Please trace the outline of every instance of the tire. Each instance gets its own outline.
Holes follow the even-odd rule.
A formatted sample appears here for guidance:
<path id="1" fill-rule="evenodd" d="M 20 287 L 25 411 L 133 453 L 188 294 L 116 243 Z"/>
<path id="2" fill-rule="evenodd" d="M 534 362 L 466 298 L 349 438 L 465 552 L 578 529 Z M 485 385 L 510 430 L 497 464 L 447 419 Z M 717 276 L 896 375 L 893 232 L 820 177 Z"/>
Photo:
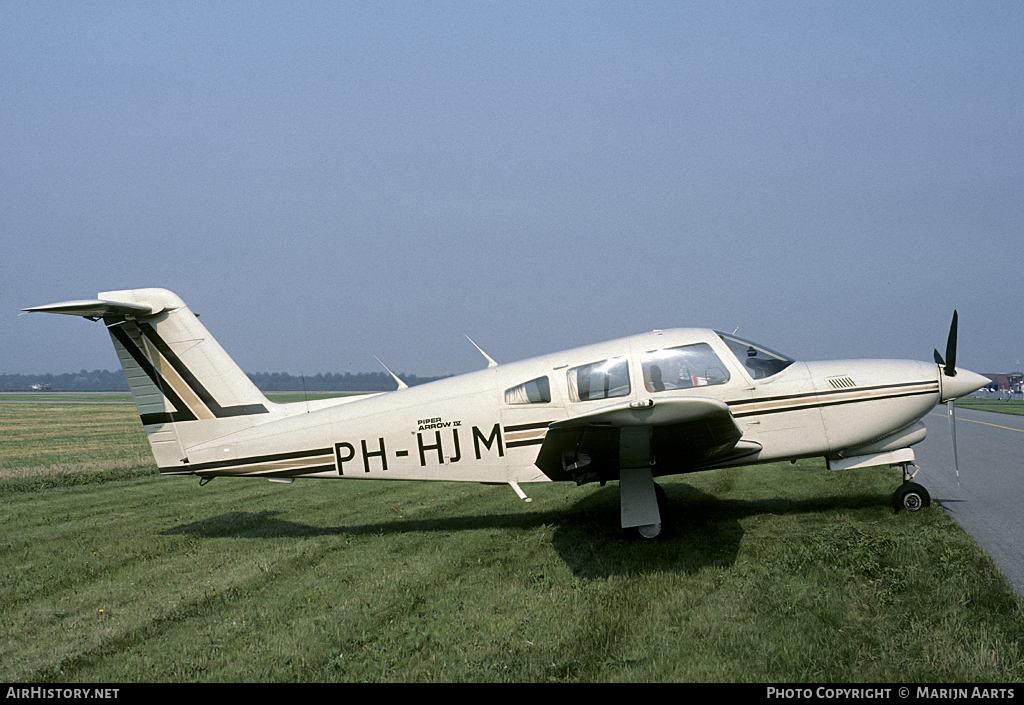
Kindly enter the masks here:
<path id="1" fill-rule="evenodd" d="M 924 487 L 914 482 L 906 482 L 893 493 L 893 506 L 896 512 L 901 511 L 915 512 L 926 507 L 930 506 L 930 495 Z"/>
<path id="2" fill-rule="evenodd" d="M 634 530 L 639 538 L 647 540 L 652 540 L 661 537 L 663 525 L 659 522 L 658 524 L 654 524 L 635 527 Z"/>

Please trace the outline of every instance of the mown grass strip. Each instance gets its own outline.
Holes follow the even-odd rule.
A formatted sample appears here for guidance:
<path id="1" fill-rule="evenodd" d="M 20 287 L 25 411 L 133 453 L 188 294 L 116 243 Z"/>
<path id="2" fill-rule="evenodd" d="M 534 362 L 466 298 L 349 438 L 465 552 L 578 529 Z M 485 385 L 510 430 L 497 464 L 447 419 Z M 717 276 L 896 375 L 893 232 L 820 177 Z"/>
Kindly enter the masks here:
<path id="1" fill-rule="evenodd" d="M 973 398 L 968 398 L 958 399 L 955 405 L 959 408 L 964 408 L 1013 415 L 1024 415 L 1024 401 L 1020 400 L 1008 400 Z"/>
<path id="2" fill-rule="evenodd" d="M 153 466 L 153 459 L 134 404 L 5 404 L 0 404 L 0 480 L 139 468 Z"/>

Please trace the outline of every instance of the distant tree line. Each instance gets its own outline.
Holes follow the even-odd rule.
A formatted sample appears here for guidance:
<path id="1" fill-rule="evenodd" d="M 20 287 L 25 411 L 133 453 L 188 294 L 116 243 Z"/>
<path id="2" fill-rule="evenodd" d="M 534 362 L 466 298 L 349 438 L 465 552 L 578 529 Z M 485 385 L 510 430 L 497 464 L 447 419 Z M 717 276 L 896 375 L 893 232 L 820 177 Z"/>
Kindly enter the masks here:
<path id="1" fill-rule="evenodd" d="M 113 372 L 101 370 L 88 371 L 84 369 L 77 373 L 27 375 L 19 374 L 0 374 L 0 390 L 19 391 L 29 390 L 32 385 L 46 386 L 55 391 L 128 391 L 127 381 L 123 371 L 119 370 Z"/>
<path id="2" fill-rule="evenodd" d="M 365 373 L 321 373 L 304 377 L 281 373 L 246 373 L 261 391 L 354 391 L 358 392 L 389 391 L 397 388 L 395 381 L 385 372 Z M 0 374 L 0 390 L 17 391 L 29 390 L 34 385 L 41 385 L 55 391 L 128 391 L 128 385 L 123 371 L 96 370 L 90 371 L 82 370 L 76 373 L 28 375 L 20 374 Z M 409 387 L 443 378 L 439 377 L 421 377 L 399 374 Z"/>
<path id="3" fill-rule="evenodd" d="M 362 372 L 360 373 L 320 373 L 303 377 L 282 373 L 246 373 L 261 391 L 299 391 L 304 389 L 309 392 L 322 391 L 356 391 L 360 392 L 389 391 L 397 389 L 397 384 L 387 372 Z M 443 377 L 418 377 L 414 375 L 397 375 L 410 387 L 441 379 Z"/>

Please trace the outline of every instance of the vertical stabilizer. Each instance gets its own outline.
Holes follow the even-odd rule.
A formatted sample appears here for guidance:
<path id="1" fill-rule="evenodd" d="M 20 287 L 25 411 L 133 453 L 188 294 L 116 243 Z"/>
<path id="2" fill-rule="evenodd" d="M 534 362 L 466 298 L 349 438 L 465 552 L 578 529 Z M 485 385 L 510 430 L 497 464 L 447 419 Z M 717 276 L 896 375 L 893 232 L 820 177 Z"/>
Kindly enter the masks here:
<path id="1" fill-rule="evenodd" d="M 164 289 L 135 289 L 99 293 L 99 300 L 66 302 L 24 310 L 77 315 L 104 322 L 112 339 L 159 467 L 163 472 L 188 472 L 188 448 L 270 420 L 276 405 L 270 403 L 209 333 L 179 297 Z"/>

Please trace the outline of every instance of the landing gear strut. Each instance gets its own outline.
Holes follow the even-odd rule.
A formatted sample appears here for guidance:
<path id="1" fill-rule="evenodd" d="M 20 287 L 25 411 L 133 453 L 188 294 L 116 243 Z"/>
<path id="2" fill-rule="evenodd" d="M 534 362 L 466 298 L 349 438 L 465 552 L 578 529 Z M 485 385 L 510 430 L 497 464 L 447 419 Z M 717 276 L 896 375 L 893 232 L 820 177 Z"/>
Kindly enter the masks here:
<path id="1" fill-rule="evenodd" d="M 909 472 L 910 463 L 902 464 L 903 472 L 903 484 L 893 493 L 892 498 L 893 507 L 895 511 L 904 510 L 910 512 L 914 512 L 930 505 L 930 496 L 927 490 L 921 485 L 912 481 L 918 470 L 916 464 L 914 473 Z"/>
<path id="2" fill-rule="evenodd" d="M 657 524 L 638 526 L 634 528 L 638 536 L 645 539 L 663 538 L 667 536 L 669 532 L 671 518 L 667 510 L 667 497 L 662 487 L 658 484 L 654 483 L 660 520 Z"/>
<path id="3" fill-rule="evenodd" d="M 654 480 L 649 466 L 639 468 L 625 468 L 620 471 L 620 497 L 622 528 L 636 536 L 646 539 L 664 537 L 667 533 L 669 514 L 667 510 L 667 502 L 665 492 Z"/>

